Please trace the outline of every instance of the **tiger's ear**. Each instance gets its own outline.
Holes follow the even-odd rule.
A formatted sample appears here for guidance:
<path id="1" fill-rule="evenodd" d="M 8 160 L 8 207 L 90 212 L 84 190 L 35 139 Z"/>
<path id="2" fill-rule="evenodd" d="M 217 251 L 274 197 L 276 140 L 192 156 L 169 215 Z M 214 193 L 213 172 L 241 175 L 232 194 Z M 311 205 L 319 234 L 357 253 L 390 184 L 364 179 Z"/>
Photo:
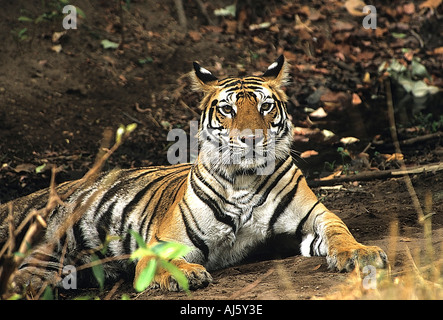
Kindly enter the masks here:
<path id="1" fill-rule="evenodd" d="M 190 75 L 194 85 L 193 88 L 197 91 L 203 91 L 205 92 L 210 91 L 211 88 L 217 85 L 218 81 L 218 79 L 208 70 L 200 66 L 197 62 L 193 62 L 194 70 Z"/>
<path id="2" fill-rule="evenodd" d="M 266 71 L 262 76 L 263 77 L 269 82 L 271 86 L 279 87 L 284 85 L 288 82 L 289 78 L 288 71 L 288 64 L 285 60 L 284 56 L 280 55 L 276 61 L 270 65 Z"/>

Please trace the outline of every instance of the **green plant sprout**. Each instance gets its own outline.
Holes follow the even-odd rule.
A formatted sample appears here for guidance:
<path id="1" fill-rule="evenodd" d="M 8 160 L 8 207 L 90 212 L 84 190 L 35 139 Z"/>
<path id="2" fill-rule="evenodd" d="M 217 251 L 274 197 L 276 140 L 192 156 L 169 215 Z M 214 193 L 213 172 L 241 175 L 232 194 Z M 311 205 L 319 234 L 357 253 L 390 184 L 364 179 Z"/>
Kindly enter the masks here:
<path id="1" fill-rule="evenodd" d="M 151 258 L 151 259 L 146 267 L 140 274 L 135 284 L 135 289 L 139 292 L 144 291 L 150 285 L 154 278 L 156 272 L 159 267 L 164 269 L 169 272 L 183 290 L 190 294 L 188 280 L 181 270 L 171 262 L 171 260 L 181 258 L 190 252 L 191 248 L 183 244 L 172 242 L 161 242 L 151 247 L 148 247 L 140 234 L 133 230 L 129 230 L 129 232 L 135 239 L 139 247 L 138 249 L 131 254 L 131 260 L 140 259 L 147 256 Z"/>

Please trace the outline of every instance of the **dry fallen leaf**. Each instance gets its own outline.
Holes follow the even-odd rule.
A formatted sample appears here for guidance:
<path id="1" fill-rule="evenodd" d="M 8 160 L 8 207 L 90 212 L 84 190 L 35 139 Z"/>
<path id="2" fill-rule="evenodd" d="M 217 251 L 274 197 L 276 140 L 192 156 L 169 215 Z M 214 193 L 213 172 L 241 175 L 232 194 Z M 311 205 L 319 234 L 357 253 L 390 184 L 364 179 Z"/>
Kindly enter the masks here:
<path id="1" fill-rule="evenodd" d="M 335 178 L 335 177 L 339 177 L 341 175 L 342 171 L 340 168 L 339 170 L 338 170 L 331 174 L 325 177 L 320 178 L 321 181 L 331 180 Z"/>
<path id="2" fill-rule="evenodd" d="M 354 137 L 344 137 L 340 139 L 340 142 L 346 145 L 347 144 L 351 144 L 359 141 L 359 139 Z"/>
<path id="3" fill-rule="evenodd" d="M 60 32 L 54 32 L 52 36 L 52 41 L 53 43 L 57 43 L 60 39 L 62 37 L 67 33 L 67 31 L 64 31 Z"/>
<path id="4" fill-rule="evenodd" d="M 411 3 L 406 3 L 408 4 L 403 5 L 403 10 L 405 14 L 411 15 L 415 13 L 415 5 L 412 1 Z"/>
<path id="5" fill-rule="evenodd" d="M 202 37 L 200 32 L 191 30 L 191 31 L 188 32 L 189 37 L 195 42 L 196 42 L 200 41 Z"/>
<path id="6" fill-rule="evenodd" d="M 321 266 L 321 264 L 320 264 L 316 266 L 311 269 L 313 271 L 318 270 Z"/>
<path id="7" fill-rule="evenodd" d="M 361 99 L 358 94 L 354 93 L 353 92 L 352 99 L 352 105 L 358 105 L 362 103 Z"/>
<path id="8" fill-rule="evenodd" d="M 323 108 L 321 107 L 317 109 L 309 114 L 312 117 L 319 118 L 323 118 L 327 116 L 327 114 Z"/>
<path id="9" fill-rule="evenodd" d="M 318 155 L 318 152 L 314 150 L 309 150 L 302 152 L 300 155 L 301 158 L 309 158 L 309 157 Z"/>
<path id="10" fill-rule="evenodd" d="M 51 50 L 57 53 L 60 53 L 62 51 L 62 47 L 59 43 L 58 45 L 55 45 L 51 47 Z"/>
<path id="11" fill-rule="evenodd" d="M 29 163 L 18 164 L 15 168 L 12 169 L 17 173 L 24 172 L 33 172 L 35 169 L 36 167 L 37 166 Z"/>
<path id="12" fill-rule="evenodd" d="M 435 9 L 441 4 L 443 0 L 427 0 L 419 5 L 419 7 L 420 9 L 425 8 Z"/>
<path id="13" fill-rule="evenodd" d="M 368 72 L 366 72 L 362 81 L 365 83 L 369 83 L 367 84 L 371 83 L 370 73 Z"/>
<path id="14" fill-rule="evenodd" d="M 396 160 L 403 160 L 404 158 L 403 154 L 399 153 L 395 153 L 391 154 L 381 154 L 386 160 L 386 162 L 388 162 Z"/>
<path id="15" fill-rule="evenodd" d="M 314 129 L 307 128 L 301 127 L 295 127 L 293 130 L 293 134 L 296 135 L 309 135 L 316 134 L 321 131 L 318 128 Z"/>
<path id="16" fill-rule="evenodd" d="M 364 16 L 367 14 L 363 13 L 363 7 L 367 5 L 361 0 L 347 0 L 344 5 L 347 10 L 351 15 L 356 16 Z"/>
<path id="17" fill-rule="evenodd" d="M 342 21 L 340 20 L 336 20 L 332 25 L 332 31 L 334 32 L 351 31 L 355 29 L 355 25 L 349 22 Z"/>
<path id="18" fill-rule="evenodd" d="M 437 55 L 440 54 L 438 55 L 443 55 L 443 47 L 437 47 L 439 48 L 435 48 L 433 51 L 433 54 Z"/>
<path id="19" fill-rule="evenodd" d="M 324 139 L 325 141 L 333 137 L 334 136 L 336 135 L 331 131 L 326 129 L 324 129 L 321 131 L 324 137 Z"/>

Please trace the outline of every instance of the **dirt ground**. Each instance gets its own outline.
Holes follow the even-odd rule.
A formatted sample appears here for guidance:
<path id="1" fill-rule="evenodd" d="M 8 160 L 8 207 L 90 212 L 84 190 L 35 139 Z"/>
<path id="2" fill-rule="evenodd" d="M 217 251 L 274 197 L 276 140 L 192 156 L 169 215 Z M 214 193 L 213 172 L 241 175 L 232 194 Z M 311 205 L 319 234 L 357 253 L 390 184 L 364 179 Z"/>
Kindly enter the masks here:
<path id="1" fill-rule="evenodd" d="M 76 30 L 63 30 L 62 1 L 29 2 L 5 0 L 0 15 L 0 82 L 0 203 L 5 202 L 48 186 L 52 164 L 64 168 L 56 177 L 58 182 L 80 178 L 93 164 L 105 128 L 117 129 L 120 124 L 138 123 L 137 129 L 109 161 L 105 169 L 166 164 L 166 153 L 171 142 L 166 138 L 170 128 L 181 128 L 189 133 L 189 122 L 199 118 L 198 102 L 201 96 L 191 90 L 185 74 L 191 70 L 193 61 L 198 61 L 219 77 L 260 73 L 283 52 L 290 63 L 292 79 L 286 90 L 289 97 L 288 110 L 296 127 L 310 130 L 298 129 L 293 147 L 295 159 L 313 186 L 319 178 L 341 170 L 343 175 L 400 168 L 396 156 L 389 128 L 384 75 L 378 71 L 381 65 L 394 59 L 408 67 L 415 56 L 429 72 L 427 83 L 440 88 L 440 92 L 418 100 L 392 81 L 392 88 L 399 141 L 433 134 L 433 138 L 402 144 L 402 155 L 408 167 L 442 162 L 443 156 L 442 130 L 443 44 L 441 21 L 443 6 L 421 5 L 426 2 L 374 1 L 377 12 L 377 30 L 366 30 L 361 25 L 363 17 L 347 10 L 340 1 L 237 1 L 237 17 L 215 17 L 214 10 L 230 5 L 231 1 L 203 2 L 204 11 L 196 1 L 183 1 L 188 29 L 180 25 L 174 1 L 134 0 L 120 6 L 118 1 L 72 1 L 83 13 Z M 417 213 L 403 177 L 376 180 L 345 182 L 340 190 L 313 188 L 325 204 L 342 218 L 359 242 L 380 246 L 390 254 L 393 271 L 400 272 L 412 264 L 408 253 L 423 249 L 422 227 L 418 222 Z M 305 299 L 328 296 L 341 289 L 349 275 L 327 270 L 325 258 L 291 256 L 277 259 L 271 257 L 214 272 L 214 284 L 192 293 L 192 299 Z M 443 176 L 442 171 L 411 175 L 413 186 L 422 207 L 430 203 L 425 211 L 435 213 L 432 217 L 433 242 L 438 253 L 443 239 Z M 129 281 L 120 283 L 110 298 L 118 299 L 125 293 L 132 299 L 188 299 L 186 293 L 167 293 L 154 290 L 136 294 Z M 389 236 L 395 223 L 398 227 L 397 246 L 393 248 Z M 79 294 L 108 295 L 113 285 L 100 294 L 95 290 L 79 290 Z M 105 39 L 121 45 L 117 48 L 105 49 L 100 42 Z M 358 141 L 350 145 L 339 142 L 343 137 L 357 137 Z M 326 117 L 309 116 L 320 107 L 327 113 Z M 325 129 L 336 134 L 327 140 L 322 133 Z M 317 153 L 308 157 L 303 152 L 312 150 Z M 69 293 L 60 293 L 60 298 L 72 297 Z"/>

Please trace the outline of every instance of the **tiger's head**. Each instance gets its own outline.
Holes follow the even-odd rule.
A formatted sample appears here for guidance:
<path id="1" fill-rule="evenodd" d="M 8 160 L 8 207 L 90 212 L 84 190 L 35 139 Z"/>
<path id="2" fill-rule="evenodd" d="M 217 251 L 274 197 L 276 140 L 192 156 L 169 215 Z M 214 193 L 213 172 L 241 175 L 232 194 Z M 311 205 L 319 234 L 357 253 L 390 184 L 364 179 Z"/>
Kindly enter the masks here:
<path id="1" fill-rule="evenodd" d="M 191 74 L 195 90 L 205 92 L 200 105 L 202 112 L 199 129 L 199 158 L 207 163 L 214 169 L 223 169 L 227 174 L 232 172 L 267 174 L 271 173 L 277 161 L 284 160 L 289 156 L 292 139 L 291 122 L 288 118 L 286 107 L 287 96 L 281 87 L 287 82 L 288 75 L 287 71 L 288 67 L 282 54 L 261 76 L 235 77 L 230 77 L 220 80 L 215 77 L 211 72 L 194 62 L 194 70 Z"/>

